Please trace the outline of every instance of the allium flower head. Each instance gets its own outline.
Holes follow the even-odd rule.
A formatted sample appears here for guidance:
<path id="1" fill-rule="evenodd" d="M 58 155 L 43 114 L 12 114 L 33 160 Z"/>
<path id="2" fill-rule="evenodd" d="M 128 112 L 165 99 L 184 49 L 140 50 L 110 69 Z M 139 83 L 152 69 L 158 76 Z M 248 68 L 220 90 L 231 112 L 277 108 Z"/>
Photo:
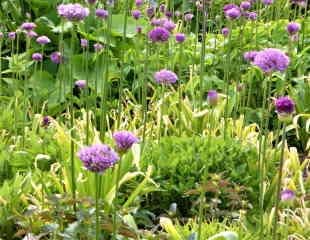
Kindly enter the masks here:
<path id="1" fill-rule="evenodd" d="M 289 189 L 284 189 L 286 190 L 281 191 L 281 200 L 283 201 L 287 201 L 291 200 L 295 198 L 295 194 L 294 191 L 293 191 Z"/>
<path id="2" fill-rule="evenodd" d="M 8 33 L 8 37 L 10 40 L 14 40 L 16 37 L 16 32 L 10 32 Z"/>
<path id="3" fill-rule="evenodd" d="M 143 0 L 135 0 L 135 4 L 138 8 L 139 7 L 143 5 Z"/>
<path id="4" fill-rule="evenodd" d="M 79 80 L 75 81 L 75 84 L 74 85 L 80 89 L 84 89 L 85 88 L 87 84 L 86 80 Z"/>
<path id="5" fill-rule="evenodd" d="M 149 18 L 152 18 L 154 16 L 155 12 L 154 8 L 153 7 L 149 7 L 148 9 L 147 7 L 146 14 Z"/>
<path id="6" fill-rule="evenodd" d="M 42 120 L 42 123 L 41 123 L 43 127 L 48 127 L 51 123 L 51 118 L 48 116 L 44 116 Z"/>
<path id="7" fill-rule="evenodd" d="M 42 61 L 43 59 L 43 57 L 41 53 L 33 53 L 32 56 L 32 60 L 35 61 Z"/>
<path id="8" fill-rule="evenodd" d="M 293 113 L 295 109 L 295 105 L 293 100 L 287 96 L 283 96 L 285 97 L 280 97 L 277 99 L 275 101 L 276 112 L 279 114 L 284 113 L 288 114 L 292 114 Z"/>
<path id="9" fill-rule="evenodd" d="M 258 52 L 256 51 L 249 51 L 247 53 L 246 51 L 243 55 L 244 59 L 245 60 L 249 62 L 253 62 Z"/>
<path id="10" fill-rule="evenodd" d="M 226 11 L 225 12 L 226 19 L 227 18 L 231 20 L 234 20 L 240 18 L 241 14 L 240 9 L 238 8 L 233 8 L 231 9 L 230 9 Z"/>
<path id="11" fill-rule="evenodd" d="M 181 16 L 181 12 L 179 11 L 175 11 L 174 15 L 175 13 L 175 17 L 179 18 Z"/>
<path id="12" fill-rule="evenodd" d="M 176 41 L 176 42 L 181 43 L 183 43 L 185 40 L 185 34 L 181 33 L 176 33 L 175 37 Z"/>
<path id="13" fill-rule="evenodd" d="M 248 20 L 252 20 L 253 21 L 257 19 L 257 13 L 255 12 L 247 12 L 245 16 Z"/>
<path id="14" fill-rule="evenodd" d="M 58 15 L 70 21 L 81 21 L 89 15 L 89 9 L 87 8 L 85 8 L 81 5 L 77 3 L 73 4 L 60 4 L 57 8 Z"/>
<path id="15" fill-rule="evenodd" d="M 162 26 L 170 32 L 172 32 L 175 28 L 176 26 L 174 22 L 170 20 L 166 19 L 163 24 Z"/>
<path id="16" fill-rule="evenodd" d="M 115 164 L 119 159 L 119 157 L 117 153 L 111 148 L 107 145 L 103 144 L 95 144 L 93 145 L 84 147 L 78 152 L 78 156 L 81 161 L 82 161 L 85 168 L 91 172 L 100 173 L 111 167 L 115 165 Z"/>
<path id="17" fill-rule="evenodd" d="M 124 153 L 128 151 L 132 146 L 134 144 L 138 142 L 139 140 L 134 134 L 128 131 L 118 131 L 113 134 L 113 138 L 116 144 L 117 150 L 120 153 Z"/>
<path id="18" fill-rule="evenodd" d="M 37 38 L 36 41 L 37 43 L 41 45 L 45 45 L 51 42 L 51 40 L 46 36 L 41 36 Z"/>
<path id="19" fill-rule="evenodd" d="M 289 24 L 288 22 L 287 28 L 287 32 L 291 35 L 293 35 L 297 33 L 298 31 L 299 33 L 300 28 L 300 24 L 295 22 L 290 22 Z"/>
<path id="20" fill-rule="evenodd" d="M 148 35 L 149 39 L 153 42 L 165 42 L 169 39 L 170 33 L 168 30 L 162 27 L 157 27 L 153 29 L 148 33 Z"/>
<path id="21" fill-rule="evenodd" d="M 137 26 L 136 28 L 136 32 L 139 34 L 143 33 L 142 32 L 142 27 L 141 26 Z"/>
<path id="22" fill-rule="evenodd" d="M 154 26 L 160 26 L 162 21 L 160 20 L 162 19 L 152 18 L 151 21 L 151 25 Z"/>
<path id="23" fill-rule="evenodd" d="M 93 46 L 95 51 L 98 52 L 102 50 L 103 49 L 103 45 L 99 43 L 95 43 Z"/>
<path id="24" fill-rule="evenodd" d="M 35 38 L 39 35 L 34 31 L 31 30 L 26 32 L 27 37 L 31 38 Z"/>
<path id="25" fill-rule="evenodd" d="M 141 11 L 136 9 L 137 10 L 132 10 L 132 12 L 131 13 L 133 18 L 137 20 L 141 17 Z"/>
<path id="26" fill-rule="evenodd" d="M 264 72 L 267 73 L 278 71 L 282 72 L 286 70 L 288 66 L 290 61 L 288 56 L 285 55 L 281 50 L 273 48 L 268 48 L 261 51 L 259 51 L 255 57 L 253 64 L 257 66 Z"/>
<path id="27" fill-rule="evenodd" d="M 103 9 L 97 9 L 96 12 L 96 16 L 99 18 L 103 19 L 107 19 L 109 15 L 109 12 L 107 10 Z"/>
<path id="28" fill-rule="evenodd" d="M 173 72 L 169 70 L 164 69 L 159 71 L 154 74 L 155 81 L 160 84 L 171 84 L 175 83 L 178 79 L 177 75 Z"/>
<path id="29" fill-rule="evenodd" d="M 88 40 L 86 39 L 81 39 L 80 42 L 81 47 L 83 48 L 87 48 L 88 46 Z"/>
<path id="30" fill-rule="evenodd" d="M 291 0 L 291 3 L 294 4 L 295 4 L 303 8 L 307 6 L 307 2 L 304 0 Z"/>
<path id="31" fill-rule="evenodd" d="M 51 61 L 56 64 L 58 64 L 62 63 L 63 59 L 63 56 L 62 58 L 61 53 L 56 51 L 57 52 L 53 52 L 50 56 Z"/>
<path id="32" fill-rule="evenodd" d="M 241 1 L 240 8 L 243 10 L 247 10 L 251 8 L 251 3 L 247 1 L 243 1 L 242 3 Z"/>
<path id="33" fill-rule="evenodd" d="M 229 28 L 225 27 L 223 28 L 222 28 L 221 32 L 224 37 L 227 37 L 228 36 L 230 32 Z"/>
<path id="34" fill-rule="evenodd" d="M 87 0 L 87 3 L 90 4 L 95 4 L 97 0 Z"/>
<path id="35" fill-rule="evenodd" d="M 36 29 L 36 24 L 32 22 L 26 22 L 21 25 L 21 29 L 26 31 L 30 31 L 34 30 L 35 27 Z"/>
<path id="36" fill-rule="evenodd" d="M 207 102 L 208 100 L 209 105 L 214 106 L 216 106 L 218 102 L 218 94 L 216 90 L 209 90 L 208 93 L 207 98 Z"/>
<path id="37" fill-rule="evenodd" d="M 170 19 L 173 15 L 174 14 L 170 11 L 166 11 L 165 14 L 166 17 Z"/>
<path id="38" fill-rule="evenodd" d="M 225 5 L 224 5 L 223 9 L 224 13 L 229 10 L 233 9 L 234 8 L 238 8 L 236 9 L 240 8 L 235 4 L 227 4 Z"/>
<path id="39" fill-rule="evenodd" d="M 190 13 L 186 13 L 184 16 L 184 20 L 188 22 L 189 22 L 193 19 L 194 15 Z"/>
<path id="40" fill-rule="evenodd" d="M 268 6 L 269 5 L 273 4 L 273 0 L 262 0 L 262 2 L 263 4 Z"/>
<path id="41" fill-rule="evenodd" d="M 160 12 L 163 13 L 165 12 L 166 8 L 167 7 L 163 4 L 160 4 L 159 9 Z"/>

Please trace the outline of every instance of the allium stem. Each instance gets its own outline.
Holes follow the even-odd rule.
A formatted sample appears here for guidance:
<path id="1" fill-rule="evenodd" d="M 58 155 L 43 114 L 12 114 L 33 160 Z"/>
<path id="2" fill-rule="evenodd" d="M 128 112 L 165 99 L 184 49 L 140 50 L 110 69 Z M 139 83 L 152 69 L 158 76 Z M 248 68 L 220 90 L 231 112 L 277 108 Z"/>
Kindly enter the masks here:
<path id="1" fill-rule="evenodd" d="M 178 117 L 179 123 L 178 121 L 179 129 L 179 136 L 183 135 L 182 134 L 182 118 L 181 120 L 182 114 L 182 84 L 181 79 L 182 73 L 182 69 L 183 51 L 183 44 L 180 44 L 179 47 L 180 52 L 179 69 L 179 80 L 178 93 L 179 97 L 178 101 L 179 101 L 178 105 L 179 109 Z"/>
<path id="2" fill-rule="evenodd" d="M 96 240 L 99 240 L 100 232 L 100 227 L 99 210 L 99 178 L 98 173 L 95 173 L 95 200 L 96 216 Z"/>
<path id="3" fill-rule="evenodd" d="M 116 240 L 117 230 L 118 229 L 117 224 L 117 209 L 118 193 L 120 177 L 122 163 L 122 159 L 121 156 L 118 162 L 119 163 L 117 169 L 116 174 L 115 191 L 115 195 L 113 203 L 114 203 L 113 206 L 113 239 Z"/>
<path id="4" fill-rule="evenodd" d="M 158 134 L 157 139 L 159 143 L 160 141 L 161 136 L 163 121 L 163 114 L 165 98 L 165 88 L 163 84 L 160 87 L 160 96 L 161 102 L 159 111 L 160 111 L 158 131 Z"/>
<path id="5" fill-rule="evenodd" d="M 143 129 L 142 138 L 141 155 L 142 153 L 144 148 L 146 135 L 147 119 L 147 90 L 148 74 L 147 76 L 148 71 L 149 57 L 150 47 L 147 38 L 146 40 L 146 51 L 144 63 L 144 67 L 143 74 L 144 72 L 143 78 L 142 95 L 142 99 L 143 117 Z"/>
<path id="6" fill-rule="evenodd" d="M 279 239 L 279 236 L 277 236 L 277 228 L 279 215 L 278 210 L 279 212 L 280 193 L 281 189 L 282 178 L 284 161 L 284 153 L 286 138 L 286 124 L 285 122 L 283 123 L 282 138 L 281 153 L 280 158 L 280 162 L 278 176 L 277 188 L 276 192 L 275 207 L 274 217 L 273 228 L 273 232 L 272 234 L 273 238 L 271 238 L 275 240 Z"/>
<path id="7" fill-rule="evenodd" d="M 3 95 L 2 90 L 3 90 L 2 83 L 2 49 L 3 41 L 4 40 L 0 39 L 0 92 L 1 90 L 0 94 L 1 96 Z"/>

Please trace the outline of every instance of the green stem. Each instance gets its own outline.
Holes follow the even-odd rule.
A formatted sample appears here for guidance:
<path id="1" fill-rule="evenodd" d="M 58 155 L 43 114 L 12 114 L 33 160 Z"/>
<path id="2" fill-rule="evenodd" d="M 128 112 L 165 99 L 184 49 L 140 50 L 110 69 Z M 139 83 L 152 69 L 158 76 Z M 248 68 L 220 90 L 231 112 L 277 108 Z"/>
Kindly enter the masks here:
<path id="1" fill-rule="evenodd" d="M 99 178 L 98 173 L 95 173 L 95 200 L 96 216 L 96 240 L 99 240 L 100 232 L 100 227 L 99 210 Z"/>
<path id="2" fill-rule="evenodd" d="M 146 51 L 144 63 L 144 71 L 142 91 L 142 98 L 143 116 L 143 129 L 142 138 L 141 155 L 142 153 L 144 148 L 146 136 L 147 118 L 147 90 L 148 74 L 148 68 L 149 60 L 148 62 L 149 57 L 150 47 L 147 39 L 146 42 Z"/>
<path id="3" fill-rule="evenodd" d="M 284 158 L 284 153 L 286 137 L 286 124 L 284 121 L 283 125 L 282 138 L 282 142 L 280 159 L 280 163 L 278 175 L 277 189 L 276 192 L 275 211 L 274 221 L 273 226 L 273 235 L 272 233 L 273 238 L 271 238 L 275 240 L 279 239 L 277 235 L 277 231 L 278 219 L 279 215 L 278 212 L 279 210 L 280 194 L 282 179 L 283 172 Z"/>

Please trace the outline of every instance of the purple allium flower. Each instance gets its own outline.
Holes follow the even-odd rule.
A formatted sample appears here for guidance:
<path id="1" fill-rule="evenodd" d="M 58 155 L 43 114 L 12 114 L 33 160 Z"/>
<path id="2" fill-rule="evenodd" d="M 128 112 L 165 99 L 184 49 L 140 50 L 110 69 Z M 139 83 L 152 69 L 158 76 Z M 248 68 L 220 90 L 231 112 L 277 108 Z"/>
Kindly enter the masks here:
<path id="1" fill-rule="evenodd" d="M 39 35 L 34 31 L 27 31 L 26 33 L 27 37 L 31 38 L 35 38 Z"/>
<path id="2" fill-rule="evenodd" d="M 163 13 L 165 12 L 166 8 L 167 7 L 163 4 L 160 4 L 159 9 L 160 12 Z"/>
<path id="3" fill-rule="evenodd" d="M 181 12 L 179 11 L 175 11 L 175 17 L 179 18 L 181 16 Z"/>
<path id="4" fill-rule="evenodd" d="M 276 99 L 275 102 L 276 112 L 279 114 L 292 114 L 294 112 L 295 108 L 295 104 L 293 100 L 289 97 L 288 96 L 284 96 Z"/>
<path id="5" fill-rule="evenodd" d="M 201 11 L 203 10 L 203 5 L 200 1 L 196 1 L 196 3 L 195 4 L 198 10 Z"/>
<path id="6" fill-rule="evenodd" d="M 95 51 L 98 52 L 102 50 L 103 49 L 103 45 L 99 43 L 95 43 L 93 46 Z"/>
<path id="7" fill-rule="evenodd" d="M 132 146 L 133 144 L 138 142 L 139 140 L 134 134 L 128 131 L 118 131 L 113 134 L 113 138 L 116 144 L 117 150 L 120 153 L 124 153 L 128 151 Z"/>
<path id="8" fill-rule="evenodd" d="M 162 26 L 170 32 L 172 32 L 175 28 L 176 26 L 174 22 L 170 20 L 165 20 Z"/>
<path id="9" fill-rule="evenodd" d="M 161 24 L 161 19 L 153 18 L 151 20 L 151 25 L 154 26 L 160 26 Z"/>
<path id="10" fill-rule="evenodd" d="M 41 45 L 45 45 L 51 42 L 51 40 L 46 36 L 41 36 L 37 38 L 36 41 L 37 43 Z"/>
<path id="11" fill-rule="evenodd" d="M 149 18 L 152 18 L 154 16 L 155 12 L 154 8 L 153 7 L 149 7 L 148 9 L 147 7 L 146 14 Z"/>
<path id="12" fill-rule="evenodd" d="M 107 10 L 103 9 L 97 9 L 96 12 L 96 16 L 99 18 L 103 19 L 107 19 L 109 15 L 109 12 Z"/>
<path id="13" fill-rule="evenodd" d="M 300 28 L 300 24 L 295 22 L 290 22 L 289 24 L 288 22 L 287 28 L 287 32 L 291 35 L 293 35 L 297 33 L 298 31 L 299 33 Z"/>
<path id="14" fill-rule="evenodd" d="M 139 34 L 143 33 L 142 32 L 142 27 L 141 26 L 137 26 L 136 28 L 136 32 Z"/>
<path id="15" fill-rule="evenodd" d="M 273 48 L 268 48 L 258 52 L 254 59 L 254 60 L 253 64 L 259 67 L 262 71 L 266 73 L 270 73 L 275 71 L 279 71 L 282 72 L 286 70 L 290 62 L 290 61 L 289 57 L 284 54 L 281 50 Z"/>
<path id="16" fill-rule="evenodd" d="M 194 15 L 190 13 L 188 13 L 184 15 L 184 20 L 188 22 L 189 22 L 193 19 Z"/>
<path id="17" fill-rule="evenodd" d="M 11 40 L 15 40 L 16 36 L 16 32 L 9 32 L 8 34 L 8 38 Z"/>
<path id="18" fill-rule="evenodd" d="M 247 10 L 251 8 L 251 3 L 247 1 L 243 1 L 242 3 L 241 1 L 240 8 L 243 10 Z"/>
<path id="19" fill-rule="evenodd" d="M 32 56 L 32 60 L 34 61 L 38 61 L 38 62 L 43 60 L 43 57 L 41 53 L 33 53 Z"/>
<path id="20" fill-rule="evenodd" d="M 97 0 L 87 0 L 87 3 L 90 4 L 95 4 Z"/>
<path id="21" fill-rule="evenodd" d="M 249 62 L 253 62 L 258 52 L 256 51 L 249 51 L 247 53 L 246 51 L 243 55 L 244 59 L 245 60 Z"/>
<path id="22" fill-rule="evenodd" d="M 86 39 L 81 39 L 80 42 L 81 47 L 83 48 L 87 48 L 88 46 L 88 40 Z"/>
<path id="23" fill-rule="evenodd" d="M 48 116 L 44 116 L 42 119 L 42 123 L 41 123 L 43 127 L 48 127 L 51 123 L 51 118 Z"/>
<path id="24" fill-rule="evenodd" d="M 163 69 L 154 74 L 155 81 L 160 84 L 171 84 L 175 83 L 178 79 L 177 75 L 173 72 L 169 70 Z"/>
<path id="25" fill-rule="evenodd" d="M 165 14 L 166 17 L 170 19 L 173 15 L 174 14 L 170 11 L 166 11 Z"/>
<path id="26" fill-rule="evenodd" d="M 183 43 L 185 40 L 185 34 L 181 33 L 176 33 L 175 36 L 176 42 L 181 43 Z"/>
<path id="27" fill-rule="evenodd" d="M 63 59 L 63 57 L 62 57 L 60 52 L 53 52 L 50 56 L 51 61 L 56 64 L 58 64 L 62 63 Z"/>
<path id="28" fill-rule="evenodd" d="M 289 189 L 284 189 L 286 190 L 281 191 L 281 199 L 282 201 L 286 201 L 291 200 L 295 198 L 295 194 L 294 191 L 293 191 Z"/>
<path id="29" fill-rule="evenodd" d="M 133 18 L 137 20 L 141 17 L 141 11 L 136 9 L 137 10 L 132 10 L 132 12 L 131 13 Z"/>
<path id="30" fill-rule="evenodd" d="M 249 12 L 246 14 L 246 18 L 249 20 L 253 20 L 253 21 L 257 19 L 257 13 L 255 12 Z"/>
<path id="31" fill-rule="evenodd" d="M 304 0 L 291 0 L 292 5 L 293 4 L 296 4 L 301 7 L 303 7 L 303 8 L 307 6 L 307 2 Z"/>
<path id="32" fill-rule="evenodd" d="M 32 22 L 26 22 L 21 25 L 21 29 L 26 31 L 30 31 L 34 30 L 35 27 L 36 29 L 36 24 Z"/>
<path id="33" fill-rule="evenodd" d="M 165 42 L 169 39 L 170 33 L 169 31 L 162 27 L 157 27 L 153 29 L 148 33 L 148 35 L 149 39 L 153 42 Z"/>
<path id="34" fill-rule="evenodd" d="M 89 9 L 87 8 L 85 8 L 81 5 L 77 3 L 75 4 L 61 4 L 57 7 L 58 15 L 70 21 L 81 21 L 86 17 L 89 15 Z"/>
<path id="35" fill-rule="evenodd" d="M 269 5 L 273 4 L 273 0 L 262 0 L 262 3 L 265 5 Z"/>
<path id="36" fill-rule="evenodd" d="M 228 36 L 230 32 L 229 28 L 225 27 L 223 28 L 222 28 L 221 32 L 224 37 L 227 37 Z"/>
<path id="37" fill-rule="evenodd" d="M 224 5 L 223 9 L 224 13 L 227 11 L 232 9 L 235 8 L 239 9 L 239 7 L 235 4 L 228 4 Z"/>
<path id="38" fill-rule="evenodd" d="M 139 7 L 143 5 L 143 0 L 135 0 L 135 4 L 138 8 Z"/>
<path id="39" fill-rule="evenodd" d="M 234 20 L 240 18 L 241 14 L 240 9 L 238 8 L 233 8 L 231 9 L 230 9 L 226 11 L 225 12 L 226 19 L 227 18 L 231 20 Z"/>
<path id="40" fill-rule="evenodd" d="M 218 94 L 216 90 L 210 90 L 208 91 L 207 100 L 210 106 L 216 106 L 218 102 Z"/>
<path id="41" fill-rule="evenodd" d="M 84 147 L 78 152 L 78 156 L 83 163 L 84 167 L 88 170 L 92 172 L 100 173 L 113 166 L 119 159 L 119 157 L 117 153 L 111 148 L 107 145 L 103 144 L 95 144 L 93 145 Z"/>
<path id="42" fill-rule="evenodd" d="M 74 85 L 80 89 L 84 89 L 85 88 L 87 84 L 86 80 L 79 80 L 75 81 L 75 84 Z"/>

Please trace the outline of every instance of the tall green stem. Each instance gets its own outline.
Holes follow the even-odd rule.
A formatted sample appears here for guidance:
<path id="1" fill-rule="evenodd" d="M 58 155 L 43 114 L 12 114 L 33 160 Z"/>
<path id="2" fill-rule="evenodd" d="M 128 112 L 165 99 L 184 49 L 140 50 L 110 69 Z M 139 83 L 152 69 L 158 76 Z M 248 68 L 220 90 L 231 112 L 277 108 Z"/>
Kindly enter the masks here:
<path id="1" fill-rule="evenodd" d="M 286 124 L 284 121 L 283 125 L 282 136 L 282 142 L 280 160 L 280 164 L 279 168 L 278 177 L 277 187 L 276 194 L 274 219 L 273 228 L 273 232 L 272 234 L 273 238 L 271 238 L 275 240 L 279 239 L 277 235 L 277 228 L 279 215 L 278 210 L 279 212 L 280 193 L 281 189 L 282 177 L 283 173 L 284 157 L 284 153 L 286 137 Z"/>
<path id="2" fill-rule="evenodd" d="M 96 240 L 99 240 L 100 232 L 100 227 L 99 210 L 99 178 L 98 173 L 95 173 L 95 201 L 96 221 Z"/>

